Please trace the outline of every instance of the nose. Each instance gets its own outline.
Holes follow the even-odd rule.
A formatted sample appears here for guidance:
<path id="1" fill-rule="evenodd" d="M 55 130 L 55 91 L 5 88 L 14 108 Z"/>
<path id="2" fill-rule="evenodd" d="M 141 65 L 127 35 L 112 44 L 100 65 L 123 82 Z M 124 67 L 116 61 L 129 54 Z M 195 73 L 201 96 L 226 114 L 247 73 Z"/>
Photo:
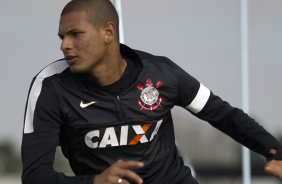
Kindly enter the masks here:
<path id="1" fill-rule="evenodd" d="M 71 50 L 73 46 L 72 42 L 69 38 L 65 37 L 64 37 L 61 42 L 61 48 L 60 46 L 61 51 L 64 51 L 62 52 L 69 50 Z"/>

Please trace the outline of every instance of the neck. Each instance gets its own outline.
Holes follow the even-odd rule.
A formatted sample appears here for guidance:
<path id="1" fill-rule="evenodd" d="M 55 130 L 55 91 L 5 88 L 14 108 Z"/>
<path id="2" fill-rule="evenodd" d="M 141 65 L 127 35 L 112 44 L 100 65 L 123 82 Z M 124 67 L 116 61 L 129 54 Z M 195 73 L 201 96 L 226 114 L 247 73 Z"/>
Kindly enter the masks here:
<path id="1" fill-rule="evenodd" d="M 126 61 L 122 58 L 119 48 L 115 49 L 110 51 L 114 51 L 116 52 L 111 52 L 101 63 L 95 70 L 90 73 L 90 75 L 95 76 L 101 86 L 105 86 L 110 85 L 114 83 L 120 79 L 124 72 L 127 65 Z"/>
<path id="2" fill-rule="evenodd" d="M 105 86 L 110 85 L 114 83 L 120 79 L 124 72 L 127 65 L 126 61 L 121 57 L 117 59 L 116 59 L 115 63 L 107 67 L 105 67 L 96 75 L 94 76 L 96 77 L 98 81 L 101 86 Z"/>

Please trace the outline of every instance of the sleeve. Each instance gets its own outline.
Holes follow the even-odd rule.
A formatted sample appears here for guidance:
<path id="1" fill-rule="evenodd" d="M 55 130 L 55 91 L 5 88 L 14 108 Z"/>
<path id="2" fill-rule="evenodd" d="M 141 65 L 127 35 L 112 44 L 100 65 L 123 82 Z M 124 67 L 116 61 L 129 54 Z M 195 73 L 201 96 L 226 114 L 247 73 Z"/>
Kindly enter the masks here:
<path id="1" fill-rule="evenodd" d="M 22 184 L 27 184 L 93 184 L 93 176 L 77 176 L 69 177 L 57 172 L 53 169 L 53 165 L 56 148 L 59 143 L 60 128 L 62 123 L 62 115 L 60 109 L 60 100 L 51 82 L 46 82 L 45 80 L 36 78 L 32 83 L 29 93 L 29 95 L 26 107 L 24 127 L 22 146 L 21 150 L 23 167 L 22 176 Z"/>
<path id="2" fill-rule="evenodd" d="M 264 156 L 268 159 L 282 159 L 280 149 L 281 151 L 281 145 L 277 139 L 276 139 L 259 124 L 252 118 L 242 111 L 241 109 L 233 107 L 228 103 L 224 101 L 219 97 L 211 93 L 211 94 L 204 108 L 199 112 L 195 115 L 200 118 L 209 122 L 213 126 L 231 137 L 238 142 L 242 144 L 252 150 Z M 272 155 L 270 155 L 270 149 L 274 149 L 279 150 L 275 157 Z"/>
<path id="3" fill-rule="evenodd" d="M 177 85 L 178 95 L 176 104 L 186 109 L 199 118 L 208 122 L 213 126 L 231 137 L 238 142 L 258 153 L 264 155 L 268 159 L 273 159 L 282 160 L 282 149 L 281 145 L 277 139 L 276 139 L 260 125 L 256 121 L 250 117 L 240 109 L 233 107 L 228 103 L 212 93 L 210 90 L 178 66 L 171 62 L 171 65 L 175 71 L 175 75 L 177 76 L 178 86 Z M 276 155 L 270 155 L 270 149 L 275 149 L 278 151 Z"/>

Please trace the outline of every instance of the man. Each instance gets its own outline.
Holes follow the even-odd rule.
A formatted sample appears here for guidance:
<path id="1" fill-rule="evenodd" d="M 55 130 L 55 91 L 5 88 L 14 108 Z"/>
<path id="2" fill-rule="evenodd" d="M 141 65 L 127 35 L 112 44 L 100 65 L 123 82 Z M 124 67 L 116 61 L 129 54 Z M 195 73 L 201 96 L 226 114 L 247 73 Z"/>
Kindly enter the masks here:
<path id="1" fill-rule="evenodd" d="M 61 48 L 64 54 L 65 58 L 51 64 L 42 70 L 34 79 L 31 86 L 27 103 L 22 148 L 23 172 L 21 181 L 25 184 L 93 184 L 136 183 L 157 184 L 194 184 L 198 182 L 191 176 L 191 170 L 183 164 L 183 160 L 178 154 L 175 144 L 172 119 L 170 111 L 173 106 L 177 105 L 186 109 L 196 116 L 208 122 L 246 146 L 263 155 L 269 160 L 265 169 L 269 173 L 282 179 L 282 148 L 279 142 L 254 121 L 239 109 L 232 107 L 215 95 L 206 87 L 184 71 L 167 58 L 153 55 L 144 52 L 133 50 L 126 46 L 119 44 L 118 31 L 118 16 L 112 4 L 107 0 L 71 0 L 63 10 L 61 16 L 58 34 L 62 41 Z M 62 148 L 63 154 L 67 157 L 76 176 L 70 177 L 64 175 L 53 170 L 53 165 L 55 150 L 59 144 Z"/>

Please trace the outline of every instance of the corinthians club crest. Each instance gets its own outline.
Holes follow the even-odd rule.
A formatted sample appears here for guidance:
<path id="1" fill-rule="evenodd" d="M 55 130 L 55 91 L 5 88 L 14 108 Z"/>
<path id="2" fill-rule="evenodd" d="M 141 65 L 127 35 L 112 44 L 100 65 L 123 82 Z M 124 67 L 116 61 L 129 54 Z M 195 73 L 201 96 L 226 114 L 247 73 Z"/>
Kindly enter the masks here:
<path id="1" fill-rule="evenodd" d="M 143 109 L 147 110 L 152 111 L 159 107 L 160 106 L 162 101 L 162 97 L 159 96 L 159 93 L 157 89 L 161 87 L 164 84 L 161 82 L 156 82 L 158 83 L 154 86 L 153 82 L 149 79 L 146 81 L 146 85 L 144 89 L 144 86 L 140 83 L 138 83 L 137 88 L 140 92 L 141 90 L 140 100 L 139 98 L 138 103 L 141 108 L 141 110 Z"/>

